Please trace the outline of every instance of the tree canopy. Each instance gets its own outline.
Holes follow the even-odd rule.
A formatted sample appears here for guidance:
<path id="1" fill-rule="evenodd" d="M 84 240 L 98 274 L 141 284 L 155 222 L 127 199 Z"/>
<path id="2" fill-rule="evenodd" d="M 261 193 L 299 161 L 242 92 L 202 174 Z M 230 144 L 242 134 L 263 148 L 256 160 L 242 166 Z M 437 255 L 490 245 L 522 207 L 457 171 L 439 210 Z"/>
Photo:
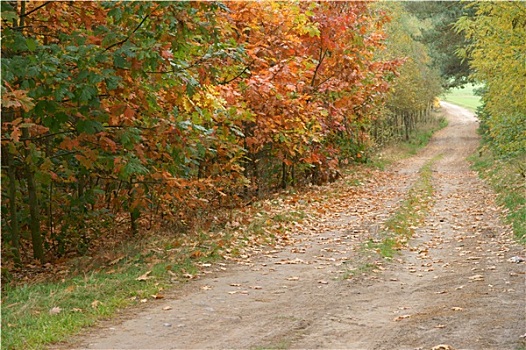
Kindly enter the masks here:
<path id="1" fill-rule="evenodd" d="M 503 3 L 486 2 L 469 5 L 476 12 L 474 17 L 462 17 L 456 25 L 457 30 L 465 35 L 472 43 L 468 46 L 458 50 L 460 56 L 468 60 L 472 70 L 472 78 L 481 83 L 485 86 L 482 92 L 482 97 L 484 105 L 479 114 L 482 120 L 485 132 L 490 138 L 495 149 L 504 158 L 524 158 L 526 154 L 526 95 L 525 91 L 526 73 L 526 5 L 520 2 L 509 2 Z"/>
<path id="2" fill-rule="evenodd" d="M 392 11 L 363 2 L 81 2 L 17 2 L 2 2 L 2 242 L 13 258 L 20 261 L 20 243 L 31 246 L 34 257 L 41 260 L 86 251 L 97 237 L 126 227 L 133 233 L 160 225 L 186 227 L 197 217 L 205 217 L 217 209 L 236 207 L 284 186 L 331 181 L 338 175 L 337 166 L 364 158 L 364 151 L 373 144 L 370 131 L 373 123 L 393 116 L 384 114 L 386 101 L 393 101 L 392 88 L 398 84 L 400 94 L 410 87 L 412 110 L 429 106 L 430 95 L 419 96 L 433 75 L 427 75 L 427 55 L 406 34 L 389 43 L 387 36 L 396 34 L 393 26 L 386 30 Z M 387 49 L 391 54 L 378 54 Z"/>

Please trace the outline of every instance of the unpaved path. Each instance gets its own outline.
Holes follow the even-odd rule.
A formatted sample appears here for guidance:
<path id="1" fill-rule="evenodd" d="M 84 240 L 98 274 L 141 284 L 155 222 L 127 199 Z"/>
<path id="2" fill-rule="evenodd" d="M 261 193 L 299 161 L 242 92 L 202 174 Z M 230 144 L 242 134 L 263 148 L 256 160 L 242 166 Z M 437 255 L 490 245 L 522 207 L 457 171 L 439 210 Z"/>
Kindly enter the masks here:
<path id="1" fill-rule="evenodd" d="M 477 122 L 471 113 L 454 105 L 442 103 L 450 122 L 449 126 L 436 134 L 429 146 L 416 156 L 392 167 L 391 181 L 381 184 L 367 184 L 351 194 L 342 212 L 334 218 L 334 231 L 298 236 L 295 244 L 279 251 L 268 251 L 229 268 L 226 272 L 211 274 L 173 292 L 171 296 L 137 313 L 130 319 L 100 326 L 68 347 L 95 349 L 282 349 L 288 348 L 359 349 L 429 349 L 440 344 L 447 344 L 456 349 L 520 349 L 526 329 L 525 263 L 513 263 L 507 260 L 514 256 L 525 256 L 524 248 L 513 243 L 511 230 L 499 220 L 500 210 L 496 207 L 493 194 L 469 168 L 466 157 L 475 151 L 479 140 L 476 134 Z M 375 270 L 347 279 L 349 269 L 359 266 L 360 242 L 369 237 L 396 208 L 413 182 L 418 178 L 418 171 L 425 162 L 440 154 L 444 155 L 433 166 L 434 203 L 423 225 L 418 228 L 408 247 L 391 263 L 385 264 L 379 257 Z"/>

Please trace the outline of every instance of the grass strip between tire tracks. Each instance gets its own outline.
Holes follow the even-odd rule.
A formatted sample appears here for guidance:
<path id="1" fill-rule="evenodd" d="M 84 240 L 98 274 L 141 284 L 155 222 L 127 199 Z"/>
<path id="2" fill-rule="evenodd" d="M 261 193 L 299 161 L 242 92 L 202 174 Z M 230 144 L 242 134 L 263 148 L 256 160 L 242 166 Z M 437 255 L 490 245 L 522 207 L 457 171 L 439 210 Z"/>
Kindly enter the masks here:
<path id="1" fill-rule="evenodd" d="M 425 163 L 420 170 L 418 179 L 408 192 L 406 198 L 399 207 L 384 224 L 382 230 L 378 233 L 378 237 L 372 238 L 363 245 L 365 249 L 374 251 L 384 258 L 391 259 L 396 255 L 398 251 L 404 247 L 413 235 L 415 230 L 423 221 L 433 203 L 432 166 L 442 155 L 439 155 Z"/>

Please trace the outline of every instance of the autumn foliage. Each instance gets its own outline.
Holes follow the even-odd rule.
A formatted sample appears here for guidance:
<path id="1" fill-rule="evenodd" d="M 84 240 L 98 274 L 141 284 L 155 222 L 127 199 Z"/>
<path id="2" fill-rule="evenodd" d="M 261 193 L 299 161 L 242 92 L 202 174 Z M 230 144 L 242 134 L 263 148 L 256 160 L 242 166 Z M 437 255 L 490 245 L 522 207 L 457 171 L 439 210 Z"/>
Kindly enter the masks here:
<path id="1" fill-rule="evenodd" d="M 360 159 L 370 143 L 368 129 L 380 111 L 403 57 L 382 59 L 375 53 L 384 46 L 384 25 L 389 19 L 386 14 L 364 2 L 232 2 L 226 3 L 196 2 L 2 2 L 2 243 L 10 247 L 14 261 L 20 260 L 20 243 L 30 236 L 34 256 L 41 260 L 87 249 L 91 241 L 103 234 L 125 227 L 135 233 L 141 229 L 167 225 L 188 226 L 196 216 L 203 217 L 218 208 L 238 206 L 278 188 L 309 183 L 319 184 L 336 178 L 338 166 Z"/>

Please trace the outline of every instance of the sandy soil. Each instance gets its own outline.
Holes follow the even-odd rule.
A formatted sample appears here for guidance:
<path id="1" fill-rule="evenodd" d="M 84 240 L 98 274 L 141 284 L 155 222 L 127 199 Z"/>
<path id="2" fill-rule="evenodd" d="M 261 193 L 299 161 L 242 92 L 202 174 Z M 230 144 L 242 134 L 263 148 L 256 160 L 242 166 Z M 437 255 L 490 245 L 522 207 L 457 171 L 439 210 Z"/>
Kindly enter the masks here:
<path id="1" fill-rule="evenodd" d="M 171 291 L 168 298 L 152 303 L 148 308 L 128 314 L 127 318 L 105 323 L 59 348 L 106 349 L 274 349 L 430 349 L 442 343 L 456 349 L 523 349 L 526 329 L 526 263 L 514 263 L 508 260 L 515 256 L 525 257 L 525 248 L 514 243 L 510 228 L 500 221 L 501 211 L 495 204 L 495 196 L 470 169 L 465 158 L 476 150 L 479 140 L 476 132 L 477 120 L 468 110 L 443 102 L 442 107 L 449 120 L 449 126 L 439 132 L 422 152 L 391 167 L 393 181 L 381 185 L 367 184 L 352 196 L 335 219 L 333 231 L 297 236 L 295 244 L 278 251 L 265 251 L 219 273 L 214 272 L 181 288 Z M 360 265 L 361 243 L 395 210 L 425 162 L 440 154 L 444 156 L 433 165 L 434 205 L 406 249 L 391 264 L 378 259 L 375 270 L 347 279 L 349 270 Z"/>

